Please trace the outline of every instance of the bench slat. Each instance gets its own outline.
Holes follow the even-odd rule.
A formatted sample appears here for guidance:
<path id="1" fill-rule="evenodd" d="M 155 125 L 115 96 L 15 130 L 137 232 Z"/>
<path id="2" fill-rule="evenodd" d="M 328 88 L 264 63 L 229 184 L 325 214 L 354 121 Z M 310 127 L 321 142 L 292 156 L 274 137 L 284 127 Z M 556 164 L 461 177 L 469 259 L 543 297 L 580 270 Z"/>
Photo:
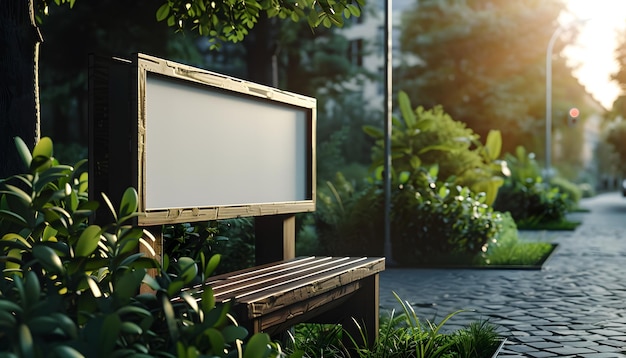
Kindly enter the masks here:
<path id="1" fill-rule="evenodd" d="M 213 277 L 206 282 L 213 290 L 217 302 L 223 302 L 233 300 L 239 304 L 247 305 L 249 318 L 258 317 L 325 293 L 376 274 L 384 269 L 384 258 L 348 257 L 302 257 L 294 259 L 261 266 Z M 333 292 L 333 300 L 349 294 L 357 288 L 353 289 Z M 202 291 L 202 286 L 196 286 L 188 291 L 197 298 Z"/>

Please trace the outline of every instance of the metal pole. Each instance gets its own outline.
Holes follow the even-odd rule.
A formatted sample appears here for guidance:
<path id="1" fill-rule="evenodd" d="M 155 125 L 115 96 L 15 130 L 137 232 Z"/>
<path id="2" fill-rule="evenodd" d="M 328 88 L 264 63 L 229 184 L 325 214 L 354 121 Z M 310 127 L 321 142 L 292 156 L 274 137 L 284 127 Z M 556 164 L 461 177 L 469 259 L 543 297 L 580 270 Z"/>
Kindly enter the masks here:
<path id="1" fill-rule="evenodd" d="M 576 19 L 565 26 L 560 26 L 555 29 L 548 43 L 546 51 L 546 110 L 545 147 L 545 172 L 544 176 L 546 181 L 551 177 L 552 171 L 551 163 L 552 151 L 552 145 L 551 141 L 552 137 L 552 58 L 553 48 L 557 38 L 566 28 L 568 29 L 578 24 L 584 24 L 588 19 Z"/>
<path id="2" fill-rule="evenodd" d="M 383 179 L 384 185 L 384 254 L 388 265 L 392 265 L 394 261 L 392 257 L 391 228 L 390 218 L 391 212 L 391 151 L 392 111 L 393 106 L 392 101 L 392 0 L 385 0 L 385 39 L 384 44 L 385 58 L 384 63 L 385 75 L 385 87 L 384 110 L 385 121 L 384 124 L 384 150 L 385 154 L 384 161 Z"/>
<path id="3" fill-rule="evenodd" d="M 544 175 L 546 179 L 550 178 L 552 169 L 551 168 L 552 145 L 551 141 L 552 135 L 552 54 L 555 41 L 563 30 L 563 28 L 559 26 L 554 32 L 549 40 L 546 52 L 546 101 L 545 146 L 545 173 Z"/>

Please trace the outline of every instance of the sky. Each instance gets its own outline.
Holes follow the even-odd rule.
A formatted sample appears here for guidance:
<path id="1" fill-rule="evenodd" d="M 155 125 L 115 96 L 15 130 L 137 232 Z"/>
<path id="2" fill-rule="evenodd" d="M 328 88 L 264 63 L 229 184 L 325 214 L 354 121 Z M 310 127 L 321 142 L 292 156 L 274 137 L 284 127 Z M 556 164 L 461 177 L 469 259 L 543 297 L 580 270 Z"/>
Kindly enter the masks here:
<path id="1" fill-rule="evenodd" d="M 617 72 L 618 66 L 614 59 L 614 50 L 616 46 L 617 32 L 626 28 L 626 0 L 566 0 L 567 5 L 575 17 L 584 21 L 577 43 L 568 46 L 563 53 L 567 57 L 570 64 L 578 67 L 574 74 L 593 96 L 609 110 L 612 106 L 613 102 L 620 93 L 619 85 L 610 79 L 610 74 Z M 565 17 L 561 22 L 566 23 L 571 20 Z"/>

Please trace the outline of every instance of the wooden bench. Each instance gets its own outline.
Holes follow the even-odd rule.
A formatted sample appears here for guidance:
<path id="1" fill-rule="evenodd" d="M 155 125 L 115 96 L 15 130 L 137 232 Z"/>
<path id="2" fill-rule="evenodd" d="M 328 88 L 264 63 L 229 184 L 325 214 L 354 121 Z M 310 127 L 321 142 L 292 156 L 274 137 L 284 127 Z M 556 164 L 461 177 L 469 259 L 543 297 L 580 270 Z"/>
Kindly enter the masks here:
<path id="1" fill-rule="evenodd" d="M 354 321 L 363 327 L 368 343 L 373 343 L 377 336 L 379 313 L 379 274 L 384 268 L 384 258 L 350 257 L 300 257 L 290 260 L 286 260 L 212 277 L 206 283 L 213 291 L 217 302 L 232 301 L 235 315 L 238 322 L 254 333 L 263 332 L 273 335 L 283 332 L 298 323 L 309 322 L 339 324 L 357 341 L 361 341 L 361 334 Z M 189 289 L 192 296 L 200 294 L 203 290 L 203 284 Z"/>
<path id="2" fill-rule="evenodd" d="M 210 278 L 209 283 L 220 302 L 232 301 L 237 320 L 252 332 L 265 332 L 274 335 L 300 322 L 340 323 L 358 340 L 361 334 L 352 323 L 353 318 L 365 328 L 368 343 L 374 342 L 378 332 L 379 271 L 384 270 L 384 258 L 322 257 L 295 258 L 295 214 L 314 211 L 316 203 L 316 99 L 310 98 L 143 54 L 134 54 L 130 60 L 90 56 L 89 78 L 90 148 L 89 195 L 94 198 L 105 192 L 117 208 L 127 187 L 137 188 L 139 212 L 135 224 L 150 232 L 155 239 L 151 250 L 143 251 L 159 260 L 163 257 L 163 225 L 247 217 L 254 218 L 256 247 L 255 256 L 256 267 Z M 109 223 L 105 204 L 95 218 Z M 236 174 L 227 177 L 221 174 L 237 168 Z M 221 139 L 235 134 L 232 143 Z M 197 286 L 190 291 L 196 293 L 203 288 Z"/>

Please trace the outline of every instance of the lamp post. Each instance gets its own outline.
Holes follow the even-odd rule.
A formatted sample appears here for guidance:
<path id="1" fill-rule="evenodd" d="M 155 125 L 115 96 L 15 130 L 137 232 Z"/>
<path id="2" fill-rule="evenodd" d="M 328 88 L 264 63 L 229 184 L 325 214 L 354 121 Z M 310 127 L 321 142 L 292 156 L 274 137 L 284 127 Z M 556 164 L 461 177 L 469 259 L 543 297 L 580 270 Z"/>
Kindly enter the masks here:
<path id="1" fill-rule="evenodd" d="M 548 43 L 546 51 L 546 108 L 545 131 L 545 178 L 548 179 L 551 173 L 551 155 L 552 119 L 552 55 L 554 44 L 556 40 L 563 30 L 563 27 L 559 26 L 553 33 Z"/>
<path id="2" fill-rule="evenodd" d="M 546 51 L 546 106 L 545 151 L 545 173 L 544 175 L 546 179 L 550 178 L 552 170 L 551 166 L 552 146 L 551 140 L 552 136 L 552 54 L 554 45 L 556 40 L 563 31 L 570 28 L 574 25 L 583 23 L 587 20 L 582 20 L 574 20 L 564 27 L 560 26 L 554 31 L 548 43 Z"/>
<path id="3" fill-rule="evenodd" d="M 384 253 L 388 266 L 394 265 L 391 237 L 391 225 L 390 221 L 391 211 L 391 144 L 392 122 L 392 18 L 393 14 L 392 9 L 392 0 L 385 0 L 385 12 L 384 31 L 385 35 L 384 44 L 384 79 L 385 85 L 384 108 L 384 115 L 385 119 L 384 126 L 384 176 L 383 180 L 384 190 Z"/>

